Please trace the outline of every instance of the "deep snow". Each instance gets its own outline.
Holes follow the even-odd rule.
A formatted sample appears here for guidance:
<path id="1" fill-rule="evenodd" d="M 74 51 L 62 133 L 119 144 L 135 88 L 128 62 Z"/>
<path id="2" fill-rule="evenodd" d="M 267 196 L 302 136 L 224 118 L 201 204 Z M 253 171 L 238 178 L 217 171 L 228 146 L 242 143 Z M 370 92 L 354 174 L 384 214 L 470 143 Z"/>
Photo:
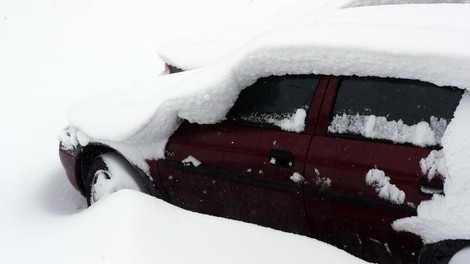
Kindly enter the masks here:
<path id="1" fill-rule="evenodd" d="M 307 263 L 322 256 L 325 263 L 363 263 L 342 252 L 309 239 L 237 222 L 200 215 L 184 211 L 142 194 L 130 191 L 119 192 L 87 210 L 85 200 L 68 182 L 58 159 L 58 144 L 55 136 L 58 129 L 67 125 L 66 116 L 67 108 L 78 99 L 115 90 L 133 90 L 153 82 L 163 70 L 163 64 L 155 54 L 155 49 L 162 41 L 196 28 L 203 30 L 212 27 L 215 20 L 221 26 L 246 19 L 262 18 L 276 12 L 291 1 L 281 0 L 222 1 L 216 0 L 186 1 L 181 0 L 163 1 L 86 0 L 80 1 L 0 1 L 0 122 L 3 126 L 0 130 L 0 168 L 3 186 L 0 196 L 0 258 L 2 263 L 152 263 L 157 260 L 167 263 L 231 263 Z"/>

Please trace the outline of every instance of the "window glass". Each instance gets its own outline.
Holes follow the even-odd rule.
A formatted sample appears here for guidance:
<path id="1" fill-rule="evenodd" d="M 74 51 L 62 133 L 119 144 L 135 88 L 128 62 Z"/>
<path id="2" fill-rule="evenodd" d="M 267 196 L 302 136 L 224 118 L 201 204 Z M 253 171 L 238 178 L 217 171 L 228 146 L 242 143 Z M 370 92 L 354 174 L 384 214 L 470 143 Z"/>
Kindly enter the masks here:
<path id="1" fill-rule="evenodd" d="M 237 100 L 227 116 L 228 120 L 240 122 L 244 122 L 261 125 L 277 126 L 284 130 L 300 132 L 292 127 L 289 128 L 289 124 L 295 126 L 296 120 L 304 122 L 304 120 L 298 120 L 304 118 L 309 107 L 320 78 L 319 76 L 311 75 L 286 75 L 282 76 L 273 76 L 261 78 L 254 84 L 248 87 L 241 92 Z"/>
<path id="2" fill-rule="evenodd" d="M 358 136 L 375 139 L 389 140 L 395 143 L 410 143 L 421 147 L 440 145 L 441 138 L 462 96 L 462 91 L 452 87 L 440 87 L 429 83 L 413 80 L 386 78 L 360 77 L 346 77 L 341 81 L 327 132 L 333 133 Z"/>

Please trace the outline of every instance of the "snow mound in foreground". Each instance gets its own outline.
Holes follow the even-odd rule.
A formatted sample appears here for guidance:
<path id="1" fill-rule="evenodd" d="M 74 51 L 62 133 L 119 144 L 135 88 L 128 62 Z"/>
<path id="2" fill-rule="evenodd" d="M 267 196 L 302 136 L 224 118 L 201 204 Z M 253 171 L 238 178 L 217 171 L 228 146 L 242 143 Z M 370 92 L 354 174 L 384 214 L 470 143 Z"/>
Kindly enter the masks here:
<path id="1" fill-rule="evenodd" d="M 151 196 L 128 190 L 122 190 L 93 205 L 89 209 L 78 215 L 76 221 L 83 223 L 90 223 L 91 233 L 95 235 L 94 243 L 100 244 L 101 252 L 93 252 L 109 263 L 151 263 L 159 260 L 164 263 L 272 263 L 313 263 L 342 263 L 367 263 L 331 246 L 309 238 L 241 222 L 190 212 L 168 204 Z"/>

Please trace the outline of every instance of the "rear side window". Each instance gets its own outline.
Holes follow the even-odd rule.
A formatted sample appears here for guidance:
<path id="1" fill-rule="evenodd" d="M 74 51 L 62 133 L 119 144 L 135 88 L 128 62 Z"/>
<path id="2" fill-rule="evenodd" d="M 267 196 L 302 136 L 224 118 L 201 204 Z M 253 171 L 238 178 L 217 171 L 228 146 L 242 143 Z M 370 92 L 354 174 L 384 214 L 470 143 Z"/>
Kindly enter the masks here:
<path id="1" fill-rule="evenodd" d="M 237 122 L 248 123 L 265 127 L 277 127 L 289 131 L 302 132 L 304 127 L 296 126 L 305 121 L 306 113 L 309 107 L 319 81 L 321 77 L 314 75 L 285 75 L 283 76 L 273 76 L 261 78 L 254 84 L 248 87 L 242 91 L 234 105 L 227 115 L 228 120 Z"/>
<path id="2" fill-rule="evenodd" d="M 362 77 L 344 77 L 338 90 L 328 129 L 328 133 L 390 141 L 396 143 L 408 143 L 423 147 L 440 145 L 442 136 L 462 96 L 462 90 L 451 87 L 440 87 L 429 83 L 413 80 L 386 78 Z"/>

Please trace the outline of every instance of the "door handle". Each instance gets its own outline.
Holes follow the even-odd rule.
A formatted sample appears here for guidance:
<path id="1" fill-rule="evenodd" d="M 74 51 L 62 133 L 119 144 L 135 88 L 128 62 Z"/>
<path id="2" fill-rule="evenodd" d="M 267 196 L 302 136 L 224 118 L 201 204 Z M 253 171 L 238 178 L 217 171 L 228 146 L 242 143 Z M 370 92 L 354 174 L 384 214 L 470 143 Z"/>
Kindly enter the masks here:
<path id="1" fill-rule="evenodd" d="M 444 194 L 444 184 L 442 179 L 438 178 L 433 178 L 429 180 L 426 176 L 422 177 L 419 181 L 419 185 L 421 193 L 429 195 L 438 194 Z"/>
<path id="2" fill-rule="evenodd" d="M 295 156 L 292 152 L 275 149 L 272 149 L 269 154 L 269 163 L 275 166 L 283 167 L 288 168 L 293 168 L 295 165 Z"/>

